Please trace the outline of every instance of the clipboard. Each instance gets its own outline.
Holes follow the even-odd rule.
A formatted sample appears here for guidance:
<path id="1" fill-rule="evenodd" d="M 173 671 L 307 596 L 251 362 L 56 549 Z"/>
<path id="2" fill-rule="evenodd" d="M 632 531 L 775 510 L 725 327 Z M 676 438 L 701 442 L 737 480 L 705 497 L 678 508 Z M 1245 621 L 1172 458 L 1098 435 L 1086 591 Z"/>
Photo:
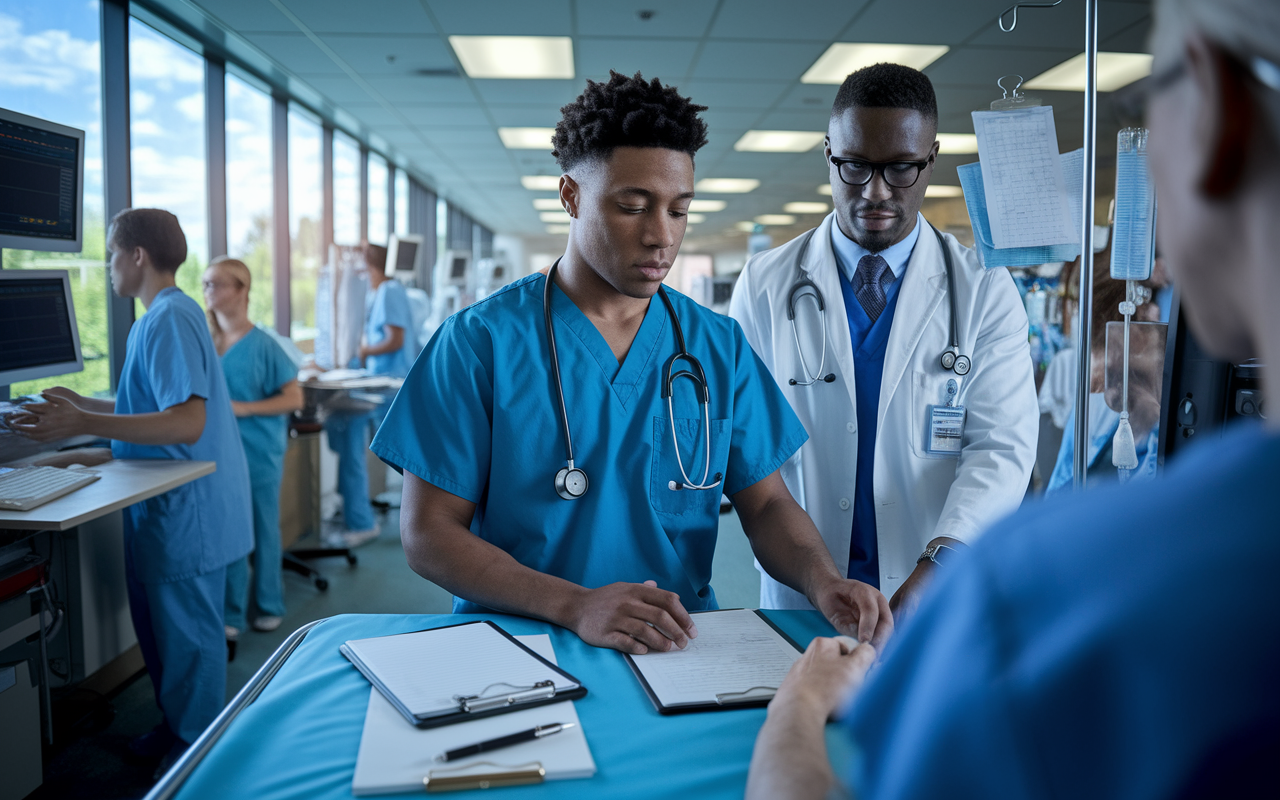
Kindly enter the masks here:
<path id="1" fill-rule="evenodd" d="M 780 684 L 782 675 L 777 675 L 776 679 L 766 682 L 775 685 L 735 686 L 715 694 L 715 699 L 697 702 L 664 703 L 641 667 L 631 654 L 624 654 L 625 659 L 656 710 L 662 715 L 672 715 L 710 711 L 718 711 L 742 708 L 754 708 L 767 706 L 774 696 Z M 769 630 L 794 651 L 791 664 L 804 652 L 800 645 L 759 610 L 733 609 L 693 612 L 692 616 L 699 618 L 703 615 L 726 613 L 750 613 L 765 624 Z"/>
<path id="2" fill-rule="evenodd" d="M 488 619 L 372 639 L 347 641 L 338 649 L 411 725 L 420 728 L 433 728 L 584 697 L 588 691 L 579 680 L 525 645 Z M 439 708 L 428 713 L 414 713 L 388 682 L 400 685 L 403 694 L 404 675 L 389 681 L 390 676 L 379 674 L 379 668 L 388 664 L 372 664 L 361 653 L 363 643 L 378 642 L 384 652 L 389 645 L 404 643 L 406 647 L 425 647 L 425 638 L 416 641 L 399 638 L 467 628 L 481 625 L 484 632 L 493 631 L 500 635 L 500 643 L 506 653 L 513 654 L 526 670 L 532 662 L 538 672 L 551 675 L 550 679 L 528 683 L 512 677 L 514 684 L 499 680 L 487 686 L 452 695 L 449 709 Z M 411 680 L 418 684 L 432 682 L 433 675 L 413 675 Z M 471 666 L 471 662 L 454 666 Z"/>

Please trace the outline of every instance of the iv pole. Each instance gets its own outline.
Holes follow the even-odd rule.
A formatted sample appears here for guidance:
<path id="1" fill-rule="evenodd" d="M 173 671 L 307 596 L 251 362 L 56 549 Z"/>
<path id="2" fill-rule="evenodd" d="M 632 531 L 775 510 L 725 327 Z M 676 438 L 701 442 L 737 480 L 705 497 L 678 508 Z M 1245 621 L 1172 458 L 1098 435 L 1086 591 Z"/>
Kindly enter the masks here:
<path id="1" fill-rule="evenodd" d="M 1086 81 L 1084 101 L 1084 172 L 1081 227 L 1082 250 L 1080 259 L 1079 292 L 1077 327 L 1079 344 L 1077 356 L 1077 386 L 1075 402 L 1073 485 L 1077 490 L 1085 488 L 1088 459 L 1089 403 L 1091 375 L 1091 322 L 1095 192 L 1096 176 L 1096 113 L 1097 91 L 1097 22 L 1098 0 L 1085 0 L 1085 35 Z M 1011 32 L 1016 28 L 1018 7 L 1049 8 L 1059 4 L 1059 2 L 1042 4 L 1022 3 L 1012 6 L 1000 15 L 997 23 L 1003 32 Z M 1012 11 L 1012 24 L 1006 29 L 1003 19 Z"/>

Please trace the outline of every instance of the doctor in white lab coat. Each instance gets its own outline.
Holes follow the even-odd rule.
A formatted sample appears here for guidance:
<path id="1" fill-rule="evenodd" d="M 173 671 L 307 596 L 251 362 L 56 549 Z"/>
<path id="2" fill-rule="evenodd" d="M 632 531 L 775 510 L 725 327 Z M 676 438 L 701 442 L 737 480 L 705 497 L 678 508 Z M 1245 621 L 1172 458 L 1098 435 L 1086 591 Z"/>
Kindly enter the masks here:
<path id="1" fill-rule="evenodd" d="M 1035 459 L 1039 415 L 1027 337 L 1028 321 L 1015 286 L 1006 269 L 984 270 L 973 251 L 946 234 L 938 235 L 918 212 L 936 159 L 936 101 L 926 76 L 898 65 L 877 65 L 850 75 L 837 96 L 826 147 L 835 209 L 815 230 L 749 260 L 736 285 L 730 309 L 807 429 L 810 439 L 781 469 L 786 484 L 817 525 L 838 565 L 849 564 L 849 575 L 879 586 L 899 621 L 913 610 L 933 573 L 997 519 L 1020 506 Z M 949 404 L 966 410 L 957 453 L 933 452 L 931 408 Z M 809 608 L 806 598 L 762 574 L 762 608 Z M 950 350 L 953 307 L 959 351 L 972 365 L 966 375 L 943 367 L 942 355 Z M 796 284 L 807 277 L 817 287 L 826 309 L 820 312 L 813 292 Z M 954 306 L 943 251 L 949 249 L 954 272 Z M 871 376 L 860 393 L 856 375 Z M 872 475 L 859 475 L 860 441 L 863 467 Z M 876 266 L 878 256 L 888 260 L 888 270 Z M 859 395 L 873 408 L 858 409 Z"/>

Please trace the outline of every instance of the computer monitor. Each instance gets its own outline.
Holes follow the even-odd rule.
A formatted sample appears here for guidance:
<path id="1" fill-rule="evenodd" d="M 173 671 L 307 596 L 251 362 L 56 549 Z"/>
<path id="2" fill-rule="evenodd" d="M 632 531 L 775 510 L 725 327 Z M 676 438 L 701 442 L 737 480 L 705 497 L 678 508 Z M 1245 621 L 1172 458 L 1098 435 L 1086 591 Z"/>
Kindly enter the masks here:
<path id="1" fill-rule="evenodd" d="M 5 343 L 0 349 L 0 386 L 81 371 L 83 363 L 68 270 L 29 270 L 9 269 L 0 271 L 0 341 Z"/>
<path id="2" fill-rule="evenodd" d="M 41 251 L 78 252 L 83 248 L 83 207 L 84 131 L 0 108 L 0 171 L 5 185 L 0 192 L 0 247 Z"/>
<path id="3" fill-rule="evenodd" d="M 388 247 L 387 276 L 407 282 L 411 281 L 415 276 L 419 258 L 425 239 L 419 235 L 406 234 L 391 236 Z"/>
<path id="4" fill-rule="evenodd" d="M 468 285 L 472 253 L 466 250 L 446 250 L 440 258 L 435 271 L 435 278 L 438 285 L 443 288 L 454 287 L 461 289 L 466 289 Z"/>

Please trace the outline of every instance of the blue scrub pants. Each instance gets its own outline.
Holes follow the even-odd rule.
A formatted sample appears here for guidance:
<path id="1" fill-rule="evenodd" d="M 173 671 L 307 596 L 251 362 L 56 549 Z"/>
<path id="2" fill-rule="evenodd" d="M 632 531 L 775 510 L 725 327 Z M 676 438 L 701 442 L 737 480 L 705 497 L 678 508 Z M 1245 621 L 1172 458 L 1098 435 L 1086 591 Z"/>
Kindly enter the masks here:
<path id="1" fill-rule="evenodd" d="M 143 583 L 139 581 L 126 546 L 126 576 L 131 616 L 145 663 L 153 684 L 157 703 L 170 730 L 182 741 L 191 744 L 215 718 L 225 705 L 227 650 L 223 626 L 223 610 L 226 569 L 222 567 L 194 577 L 165 583 Z"/>
<path id="2" fill-rule="evenodd" d="M 285 613 L 282 582 L 282 548 L 279 521 L 280 474 L 251 484 L 251 491 L 255 544 L 253 578 L 253 601 L 260 615 L 281 617 Z M 249 556 L 227 565 L 226 573 L 225 624 L 243 631 L 247 626 L 247 615 L 250 599 Z"/>
<path id="3" fill-rule="evenodd" d="M 330 449 L 338 455 L 338 490 L 343 499 L 343 512 L 346 529 L 353 531 L 364 531 L 374 528 L 376 523 L 368 492 L 368 476 L 366 464 L 366 453 L 368 446 L 367 434 L 372 417 L 371 412 L 338 412 L 330 415 L 324 424 Z"/>

